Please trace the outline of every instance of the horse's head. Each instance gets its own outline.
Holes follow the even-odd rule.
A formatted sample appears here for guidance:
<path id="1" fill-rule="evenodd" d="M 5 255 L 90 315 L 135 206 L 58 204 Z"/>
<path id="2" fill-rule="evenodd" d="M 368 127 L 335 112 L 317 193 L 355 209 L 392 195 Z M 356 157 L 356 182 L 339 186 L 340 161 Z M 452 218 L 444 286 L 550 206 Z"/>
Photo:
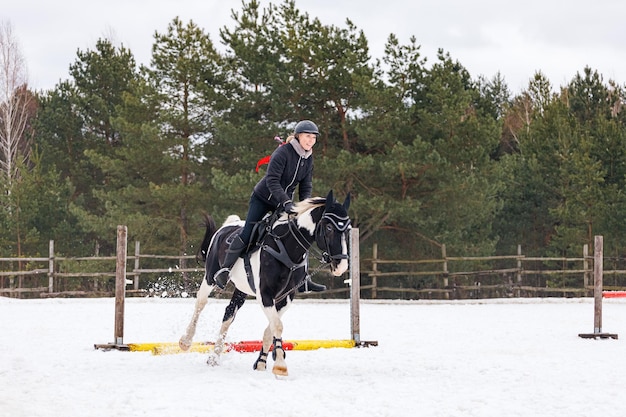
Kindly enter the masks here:
<path id="1" fill-rule="evenodd" d="M 348 214 L 348 210 L 350 203 L 350 195 L 349 192 L 343 204 L 336 201 L 331 190 L 326 198 L 325 207 L 321 218 L 316 227 L 315 237 L 318 248 L 323 251 L 323 256 L 326 261 L 330 263 L 331 273 L 336 276 L 342 275 L 348 268 L 348 255 L 347 240 L 346 236 L 351 224 Z"/>

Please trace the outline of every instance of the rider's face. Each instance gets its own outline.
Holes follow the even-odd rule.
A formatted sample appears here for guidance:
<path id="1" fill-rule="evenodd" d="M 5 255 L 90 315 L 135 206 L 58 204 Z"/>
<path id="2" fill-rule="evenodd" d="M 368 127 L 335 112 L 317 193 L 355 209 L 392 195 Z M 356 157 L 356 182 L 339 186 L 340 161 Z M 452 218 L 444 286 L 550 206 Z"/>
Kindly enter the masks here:
<path id="1" fill-rule="evenodd" d="M 300 144 L 305 151 L 307 151 L 311 150 L 314 145 L 315 145 L 317 137 L 315 134 L 309 133 L 301 133 L 298 135 L 298 139 Z"/>

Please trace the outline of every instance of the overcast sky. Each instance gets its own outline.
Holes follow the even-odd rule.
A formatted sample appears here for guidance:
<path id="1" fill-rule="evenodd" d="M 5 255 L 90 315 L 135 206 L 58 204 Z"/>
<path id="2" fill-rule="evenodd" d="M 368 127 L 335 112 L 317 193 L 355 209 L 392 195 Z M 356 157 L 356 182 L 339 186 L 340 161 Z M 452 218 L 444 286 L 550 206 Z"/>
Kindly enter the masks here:
<path id="1" fill-rule="evenodd" d="M 626 81 L 626 0 L 567 1 L 545 0 L 506 1 L 491 0 L 296 0 L 297 9 L 321 20 L 322 24 L 344 27 L 347 17 L 366 34 L 373 58 L 382 57 L 384 45 L 390 33 L 397 35 L 401 43 L 407 44 L 411 35 L 415 36 L 424 56 L 432 63 L 436 60 L 437 49 L 442 48 L 467 68 L 474 79 L 481 75 L 490 79 L 500 71 L 513 94 L 524 89 L 536 71 L 542 71 L 556 87 L 566 84 L 587 65 L 602 74 L 606 83 L 611 78 L 623 86 Z M 219 46 L 219 27 L 232 26 L 231 9 L 241 10 L 241 0 L 88 0 L 6 0 L 0 9 L 0 21 L 9 21 L 27 64 L 30 84 L 33 89 L 51 89 L 60 81 L 69 79 L 69 65 L 75 62 L 77 50 L 93 50 L 98 38 L 107 38 L 130 49 L 139 63 L 149 64 L 154 32 L 165 33 L 168 25 L 177 15 L 185 24 L 191 19 L 207 33 L 215 44 Z M 270 1 L 262 0 L 264 7 Z"/>

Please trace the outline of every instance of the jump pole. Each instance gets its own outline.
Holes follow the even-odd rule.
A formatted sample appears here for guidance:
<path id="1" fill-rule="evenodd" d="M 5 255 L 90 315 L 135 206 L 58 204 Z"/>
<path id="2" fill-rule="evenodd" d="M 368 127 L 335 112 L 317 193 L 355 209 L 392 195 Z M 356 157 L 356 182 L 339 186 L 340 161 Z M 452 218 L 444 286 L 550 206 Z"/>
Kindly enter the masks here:
<path id="1" fill-rule="evenodd" d="M 595 339 L 599 338 L 604 339 L 610 338 L 617 339 L 619 335 L 611 333 L 604 333 L 602 330 L 602 312 L 603 290 L 603 236 L 594 236 L 594 268 L 593 272 L 594 278 L 594 329 L 593 333 L 583 333 L 579 334 L 579 337 L 584 338 L 591 338 Z"/>

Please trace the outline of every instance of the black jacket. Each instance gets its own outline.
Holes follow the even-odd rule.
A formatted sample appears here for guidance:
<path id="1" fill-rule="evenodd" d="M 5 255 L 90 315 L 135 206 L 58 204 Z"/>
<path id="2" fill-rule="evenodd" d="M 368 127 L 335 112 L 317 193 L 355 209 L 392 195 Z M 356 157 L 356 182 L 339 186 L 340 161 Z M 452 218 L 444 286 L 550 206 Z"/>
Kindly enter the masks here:
<path id="1" fill-rule="evenodd" d="M 267 202 L 277 208 L 289 200 L 294 200 L 294 194 L 297 185 L 299 188 L 299 200 L 311 197 L 312 189 L 313 157 L 310 154 L 308 157 L 300 156 L 292 144 L 293 141 L 279 147 L 272 153 L 266 174 L 254 187 L 254 193 L 261 199 Z"/>

